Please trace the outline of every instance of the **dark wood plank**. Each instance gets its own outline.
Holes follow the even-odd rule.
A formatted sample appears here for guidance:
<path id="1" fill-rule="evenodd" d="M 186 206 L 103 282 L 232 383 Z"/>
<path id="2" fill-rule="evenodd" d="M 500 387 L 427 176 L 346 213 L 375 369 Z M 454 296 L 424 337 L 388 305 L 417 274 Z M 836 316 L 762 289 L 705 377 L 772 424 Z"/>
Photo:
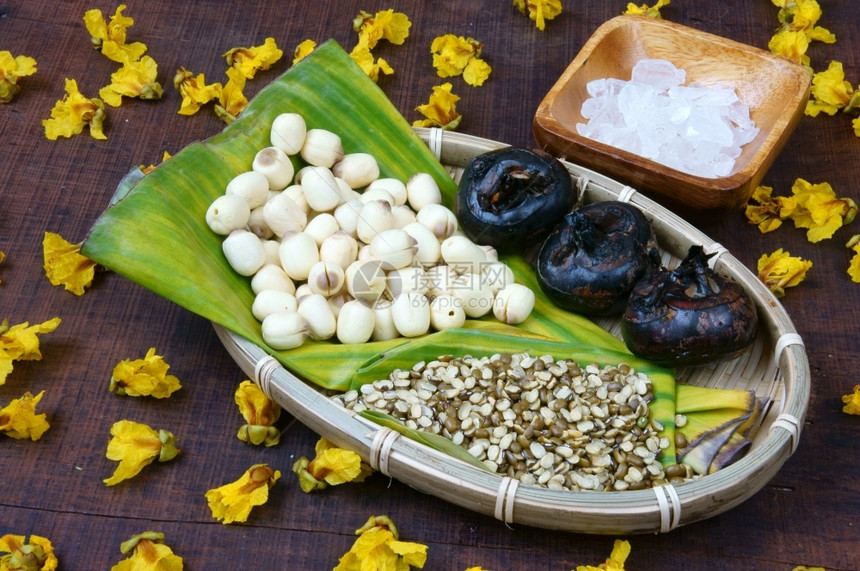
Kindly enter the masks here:
<path id="1" fill-rule="evenodd" d="M 44 139 L 41 123 L 63 91 L 63 78 L 75 78 L 83 92 L 94 96 L 116 66 L 92 50 L 81 18 L 92 2 L 35 0 L 0 5 L 0 49 L 37 58 L 39 69 L 12 104 L 0 106 L 0 248 L 8 257 L 0 266 L 0 318 L 34 323 L 59 315 L 63 321 L 58 331 L 43 337 L 41 361 L 19 362 L 0 391 L 2 405 L 26 391 L 47 390 L 42 404 L 53 426 L 38 443 L 0 439 L 0 533 L 37 534 L 51 538 L 64 569 L 105 569 L 120 559 L 119 543 L 145 528 L 162 531 L 190 569 L 240 568 L 250 558 L 262 569 L 324 569 L 332 567 L 353 542 L 353 531 L 371 515 L 392 516 L 404 538 L 430 545 L 427 569 L 568 569 L 605 560 L 615 537 L 566 534 L 505 524 L 451 505 L 377 474 L 362 485 L 346 485 L 308 496 L 300 491 L 289 468 L 296 456 L 311 454 L 317 435 L 286 418 L 283 443 L 273 449 L 253 449 L 234 438 L 241 419 L 232 400 L 233 389 L 244 378 L 205 321 L 112 273 L 99 274 L 92 289 L 79 298 L 49 284 L 42 273 L 41 239 L 47 229 L 79 242 L 107 203 L 119 181 L 133 166 L 160 162 L 161 155 L 220 132 L 224 124 L 207 109 L 190 118 L 177 115 L 180 99 L 170 82 L 180 65 L 219 82 L 225 66 L 221 54 L 233 46 L 258 44 L 269 35 L 289 54 L 302 39 L 336 39 L 349 50 L 356 39 L 350 21 L 359 10 L 397 9 L 408 13 L 414 25 L 405 46 L 382 46 L 377 50 L 396 70 L 379 84 L 409 122 L 439 80 L 430 65 L 429 42 L 447 32 L 481 40 L 494 75 L 482 88 L 472 88 L 453 78 L 464 118 L 458 131 L 518 145 L 533 144 L 531 117 L 541 99 L 596 27 L 622 11 L 627 2 L 564 2 L 565 12 L 540 32 L 508 3 L 486 0 L 407 2 L 317 2 L 308 4 L 216 1 L 130 3 L 125 13 L 136 21 L 128 37 L 144 42 L 158 63 L 165 96 L 160 102 L 129 101 L 109 112 L 106 143 L 83 136 L 54 142 Z M 782 300 L 806 343 L 813 376 L 813 393 L 800 447 L 769 485 L 744 504 L 711 519 L 658 536 L 632 536 L 629 568 L 790 569 L 799 563 L 837 569 L 860 569 L 856 549 L 860 494 L 856 447 L 860 430 L 857 418 L 842 414 L 840 396 L 857 384 L 860 289 L 845 273 L 851 253 L 843 245 L 859 228 L 856 222 L 827 241 L 811 245 L 791 224 L 764 236 L 739 213 L 700 226 L 751 268 L 759 256 L 780 247 L 815 263 L 806 281 Z M 805 118 L 763 182 L 786 195 L 796 178 L 832 184 L 837 194 L 858 200 L 860 141 L 851 131 L 849 116 Z M 140 476 L 111 489 L 101 484 L 115 466 L 103 456 L 110 426 L 124 417 L 173 430 L 184 453 L 172 463 L 148 467 Z M 715 3 L 679 1 L 662 10 L 667 19 L 764 48 L 778 22 L 772 2 Z M 268 504 L 256 509 L 246 525 L 224 526 L 211 519 L 203 494 L 263 460 L 284 472 Z M 119 360 L 142 356 L 150 346 L 162 353 L 185 387 L 168 401 L 120 398 L 106 391 L 111 370 Z M 858 5 L 850 0 L 824 2 L 821 24 L 837 34 L 836 45 L 814 44 L 808 49 L 817 70 L 833 59 L 841 61 L 851 84 L 860 84 Z M 290 55 L 247 85 L 249 96 L 289 67 Z M 117 2 L 96 6 L 111 15 Z"/>

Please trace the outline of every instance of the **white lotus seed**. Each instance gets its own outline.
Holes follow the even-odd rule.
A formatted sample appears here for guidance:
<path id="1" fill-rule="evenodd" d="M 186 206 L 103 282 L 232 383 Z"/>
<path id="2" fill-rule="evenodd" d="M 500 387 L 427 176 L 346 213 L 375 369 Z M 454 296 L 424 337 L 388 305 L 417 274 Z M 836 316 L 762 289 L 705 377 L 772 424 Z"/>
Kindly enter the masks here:
<path id="1" fill-rule="evenodd" d="M 369 245 L 371 255 L 376 259 L 380 260 L 392 268 L 396 269 L 405 267 L 411 264 L 417 247 L 415 239 L 403 230 L 397 229 L 390 229 L 381 232 L 374 237 Z"/>
<path id="2" fill-rule="evenodd" d="M 341 343 L 349 344 L 366 343 L 371 337 L 375 323 L 375 315 L 373 310 L 366 304 L 359 300 L 355 299 L 343 304 L 337 320 L 337 326 L 336 337 Z"/>
<path id="3" fill-rule="evenodd" d="M 263 219 L 268 226 L 276 236 L 281 237 L 289 233 L 302 231 L 307 223 L 307 215 L 304 209 L 299 205 L 284 191 L 276 196 L 267 201 L 263 208 Z"/>
<path id="4" fill-rule="evenodd" d="M 307 283 L 310 288 L 313 292 L 327 297 L 338 292 L 344 287 L 345 281 L 344 269 L 340 266 L 332 262 L 322 261 L 318 261 L 310 267 L 308 272 Z"/>
<path id="5" fill-rule="evenodd" d="M 319 247 L 324 240 L 340 229 L 339 228 L 337 221 L 331 213 L 327 212 L 322 212 L 312 217 L 306 224 L 304 231 L 313 236 Z"/>
<path id="6" fill-rule="evenodd" d="M 249 218 L 247 222 L 247 228 L 262 239 L 268 239 L 274 236 L 274 232 L 265 221 L 264 212 L 264 206 L 260 206 L 251 210 Z"/>
<path id="7" fill-rule="evenodd" d="M 427 267 L 435 265 L 441 259 L 441 250 L 439 241 L 433 232 L 426 226 L 416 221 L 407 225 L 402 227 L 404 231 L 415 239 L 417 248 L 414 257 L 417 262 Z"/>
<path id="8" fill-rule="evenodd" d="M 303 317 L 295 311 L 283 311 L 270 314 L 262 321 L 261 330 L 264 342 L 275 350 L 286 350 L 301 346 L 307 334 L 307 325 Z"/>
<path id="9" fill-rule="evenodd" d="M 324 167 L 330 169 L 333 165 L 344 157 L 344 152 L 341 139 L 338 135 L 330 131 L 324 129 L 314 128 L 307 131 L 300 153 L 301 157 L 310 165 Z"/>
<path id="10" fill-rule="evenodd" d="M 464 311 L 468 317 L 477 318 L 487 314 L 492 310 L 494 298 L 493 293 L 489 286 L 482 282 L 480 275 L 476 274 L 462 274 L 455 279 L 452 285 L 451 291 L 452 295 L 461 301 Z"/>
<path id="11" fill-rule="evenodd" d="M 439 240 L 443 240 L 453 235 L 457 228 L 457 219 L 455 214 L 448 208 L 440 204 L 431 203 L 423 206 L 417 211 L 416 216 L 417 221 L 430 229 Z"/>
<path id="12" fill-rule="evenodd" d="M 358 244 L 355 238 L 341 230 L 337 230 L 321 242 L 320 247 L 320 260 L 333 263 L 338 265 L 344 270 L 357 259 L 358 253 Z"/>
<path id="13" fill-rule="evenodd" d="M 405 337 L 414 337 L 428 333 L 430 326 L 430 302 L 426 296 L 416 292 L 405 292 L 396 297 L 391 307 L 394 324 L 398 332 Z"/>
<path id="14" fill-rule="evenodd" d="M 441 257 L 453 270 L 456 274 L 480 274 L 484 264 L 487 264 L 486 252 L 479 246 L 466 237 L 458 234 L 443 240 L 440 247 Z"/>
<path id="15" fill-rule="evenodd" d="M 312 294 L 302 298 L 298 306 L 298 312 L 305 320 L 308 326 L 308 335 L 311 339 L 320 340 L 329 339 L 335 335 L 337 327 L 337 322 L 325 296 L 318 294 Z"/>
<path id="16" fill-rule="evenodd" d="M 390 194 L 394 199 L 393 206 L 405 205 L 407 202 L 407 194 L 406 185 L 398 179 L 388 177 L 386 178 L 379 178 L 368 185 L 365 193 L 369 191 L 374 191 L 378 189 L 384 190 Z"/>
<path id="17" fill-rule="evenodd" d="M 389 203 L 381 200 L 373 200 L 364 204 L 361 208 L 358 215 L 356 225 L 356 231 L 357 237 L 365 243 L 369 244 L 378 233 L 394 228 L 395 221 Z"/>
<path id="18" fill-rule="evenodd" d="M 434 178 L 429 173 L 416 173 L 405 184 L 408 203 L 415 211 L 419 211 L 429 204 L 441 204 L 441 192 Z"/>
<path id="19" fill-rule="evenodd" d="M 292 181 L 295 171 L 295 169 L 290 159 L 284 150 L 278 147 L 273 146 L 262 149 L 256 154 L 252 164 L 252 169 L 257 172 L 263 174 L 268 181 L 268 188 L 272 190 L 282 190 L 288 186 Z"/>
<path id="20" fill-rule="evenodd" d="M 307 131 L 306 123 L 304 119 L 300 114 L 294 113 L 282 113 L 273 120 L 270 136 L 270 141 L 272 145 L 280 148 L 289 155 L 295 155 L 299 153 L 304 143 Z"/>
<path id="21" fill-rule="evenodd" d="M 252 304 L 252 313 L 257 320 L 262 322 L 267 316 L 278 311 L 297 311 L 298 304 L 295 296 L 285 291 L 273 290 L 263 290 L 256 294 L 255 298 Z"/>
<path id="22" fill-rule="evenodd" d="M 259 269 L 254 275 L 251 280 L 251 287 L 255 294 L 265 290 L 273 290 L 282 291 L 290 294 L 295 295 L 296 289 L 294 282 L 289 277 L 278 262 L 277 264 L 266 264 Z"/>
<path id="23" fill-rule="evenodd" d="M 338 223 L 340 229 L 356 239 L 357 236 L 357 226 L 358 218 L 363 204 L 359 199 L 354 199 L 341 204 L 334 210 L 333 214 Z"/>
<path id="24" fill-rule="evenodd" d="M 226 186 L 225 194 L 239 196 L 245 199 L 251 209 L 255 208 L 264 204 L 268 198 L 269 186 L 269 182 L 264 174 L 251 170 L 244 172 L 234 177 Z"/>
<path id="25" fill-rule="evenodd" d="M 289 277 L 294 280 L 306 280 L 311 267 L 319 261 L 319 253 L 316 243 L 311 235 L 305 232 L 295 232 L 285 235 L 282 239 L 279 251 L 281 265 Z"/>
<path id="26" fill-rule="evenodd" d="M 250 218 L 251 210 L 246 200 L 240 196 L 230 195 L 222 195 L 215 199 L 208 208 L 205 216 L 207 224 L 214 233 L 221 235 L 229 235 L 232 231 L 244 228 L 247 225 Z"/>
<path id="27" fill-rule="evenodd" d="M 301 186 L 304 191 L 305 197 L 310 208 L 318 212 L 327 212 L 333 210 L 343 202 L 338 184 L 330 170 L 327 167 L 317 166 L 309 169 L 303 176 L 301 180 Z"/>
<path id="28" fill-rule="evenodd" d="M 263 266 L 265 259 L 265 251 L 259 238 L 251 232 L 246 230 L 234 230 L 222 241 L 222 250 L 230 266 L 239 274 L 245 276 L 250 276 Z"/>
<path id="29" fill-rule="evenodd" d="M 365 153 L 351 153 L 343 155 L 341 160 L 335 163 L 332 167 L 334 175 L 342 179 L 353 189 L 366 187 L 378 178 L 380 174 L 379 167 L 375 158 L 371 154 Z"/>
<path id="30" fill-rule="evenodd" d="M 382 341 L 395 338 L 400 336 L 394 323 L 391 304 L 379 305 L 373 309 L 375 316 L 374 330 L 371 338 L 375 341 Z"/>
<path id="31" fill-rule="evenodd" d="M 430 305 L 430 313 L 431 327 L 435 330 L 440 331 L 451 328 L 463 327 L 466 319 L 466 315 L 461 300 L 450 294 L 442 294 L 434 297 Z"/>
<path id="32" fill-rule="evenodd" d="M 403 228 L 408 225 L 417 222 L 416 213 L 407 205 L 403 204 L 403 205 L 394 206 L 392 209 L 392 214 L 394 218 L 394 228 Z"/>
<path id="33" fill-rule="evenodd" d="M 525 285 L 516 283 L 510 283 L 499 291 L 496 295 L 493 304 L 493 311 L 494 315 L 498 320 L 508 324 L 518 324 L 523 322 L 530 314 L 534 307 L 535 301 L 535 295 L 533 291 Z"/>

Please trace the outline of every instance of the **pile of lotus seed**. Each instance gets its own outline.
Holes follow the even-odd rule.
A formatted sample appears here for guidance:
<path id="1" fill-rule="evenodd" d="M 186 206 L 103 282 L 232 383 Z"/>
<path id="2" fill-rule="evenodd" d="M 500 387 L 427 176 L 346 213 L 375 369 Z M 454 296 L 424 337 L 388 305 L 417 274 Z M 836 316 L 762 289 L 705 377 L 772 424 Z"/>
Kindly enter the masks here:
<path id="1" fill-rule="evenodd" d="M 477 244 L 459 232 L 456 215 L 441 203 L 440 187 L 429 173 L 416 173 L 406 182 L 393 178 L 381 178 L 376 158 L 367 153 L 345 153 L 340 136 L 328 130 L 308 127 L 302 115 L 283 112 L 272 121 L 270 145 L 257 153 L 249 170 L 234 177 L 206 211 L 206 222 L 213 232 L 225 236 L 221 247 L 230 266 L 239 274 L 250 278 L 255 297 L 251 312 L 260 321 L 263 339 L 274 350 L 297 348 L 308 338 L 315 340 L 335 339 L 346 344 L 419 336 L 430 331 L 462 326 L 467 318 L 479 318 L 491 313 L 503 323 L 516 324 L 525 320 L 534 307 L 534 291 L 515 281 L 511 268 L 499 261 L 494 248 Z M 296 170 L 290 157 L 298 154 L 305 166 Z"/>

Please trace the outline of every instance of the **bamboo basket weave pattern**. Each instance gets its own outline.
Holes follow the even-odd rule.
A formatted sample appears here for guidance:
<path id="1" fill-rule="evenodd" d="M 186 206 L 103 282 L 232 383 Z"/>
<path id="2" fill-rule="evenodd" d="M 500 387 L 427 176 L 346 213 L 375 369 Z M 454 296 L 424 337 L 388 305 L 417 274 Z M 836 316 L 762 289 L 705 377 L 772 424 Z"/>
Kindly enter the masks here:
<path id="1" fill-rule="evenodd" d="M 810 392 L 809 369 L 803 342 L 780 303 L 757 277 L 720 245 L 671 212 L 636 191 L 594 171 L 564 161 L 584 204 L 607 199 L 626 201 L 641 209 L 652 222 L 667 267 L 674 267 L 693 243 L 703 246 L 716 270 L 737 280 L 756 300 L 760 317 L 760 333 L 752 347 L 732 361 L 678 370 L 678 380 L 700 386 L 755 390 L 757 396 L 770 398 L 770 408 L 752 434 L 752 446 L 744 458 L 715 473 L 689 482 L 636 491 L 610 492 L 573 492 L 520 484 L 515 480 L 486 472 L 407 438 L 390 429 L 381 427 L 332 402 L 323 391 L 282 367 L 266 350 L 216 324 L 216 332 L 233 359 L 271 397 L 302 423 L 339 446 L 355 451 L 375 469 L 428 494 L 508 523 L 585 533 L 608 534 L 668 532 L 677 527 L 708 518 L 733 508 L 759 491 L 777 472 L 797 447 Z M 457 181 L 473 156 L 507 145 L 462 134 L 419 128 L 417 132 Z M 597 323 L 620 337 L 620 318 L 605 318 Z"/>

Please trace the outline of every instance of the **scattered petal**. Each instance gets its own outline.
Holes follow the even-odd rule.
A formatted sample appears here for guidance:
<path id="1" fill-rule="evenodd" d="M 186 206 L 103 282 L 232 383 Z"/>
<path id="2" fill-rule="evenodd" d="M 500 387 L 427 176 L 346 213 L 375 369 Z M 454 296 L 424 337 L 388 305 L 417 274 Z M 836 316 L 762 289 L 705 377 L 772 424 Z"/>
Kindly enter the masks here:
<path id="1" fill-rule="evenodd" d="M 108 487 L 135 476 L 146 466 L 153 462 L 156 458 L 161 462 L 169 461 L 176 457 L 179 453 L 174 435 L 168 431 L 162 429 L 157 431 L 146 425 L 128 420 L 120 420 L 113 424 L 110 431 L 113 438 L 108 442 L 106 455 L 108 459 L 120 462 L 112 476 L 103 481 Z"/>
<path id="2" fill-rule="evenodd" d="M 219 92 L 219 102 L 214 109 L 216 115 L 220 117 L 228 124 L 232 123 L 241 112 L 247 105 L 248 101 L 243 92 L 246 82 L 246 78 L 240 70 L 235 67 L 232 67 L 227 70 L 228 81 Z"/>
<path id="3" fill-rule="evenodd" d="M 382 58 L 375 59 L 363 37 L 361 35 L 359 41 L 350 53 L 350 56 L 373 81 L 377 83 L 380 73 L 390 75 L 394 73 L 393 68 Z"/>
<path id="4" fill-rule="evenodd" d="M 244 380 L 235 391 L 234 399 L 246 423 L 239 430 L 237 436 L 242 441 L 256 445 L 264 444 L 268 447 L 273 446 L 279 443 L 280 433 L 274 425 L 281 413 L 281 407 L 267 396 L 258 386 L 249 380 Z"/>
<path id="5" fill-rule="evenodd" d="M 576 571 L 624 571 L 624 564 L 631 551 L 631 547 L 628 541 L 624 540 L 615 540 L 612 551 L 608 559 L 603 563 L 597 566 L 585 565 L 577 566 Z"/>
<path id="6" fill-rule="evenodd" d="M 191 115 L 197 112 L 201 106 L 209 102 L 220 98 L 222 87 L 221 83 L 206 84 L 204 74 L 199 74 L 195 77 L 192 72 L 188 71 L 184 67 L 180 67 L 174 77 L 174 86 L 182 97 L 182 103 L 178 114 Z"/>
<path id="7" fill-rule="evenodd" d="M 513 5 L 518 8 L 521 13 L 528 15 L 530 19 L 534 21 L 538 30 L 545 30 L 545 20 L 552 20 L 562 12 L 562 6 L 560 0 L 513 0 Z"/>
<path id="8" fill-rule="evenodd" d="M 335 447 L 324 438 L 320 438 L 316 446 L 316 456 L 312 462 L 305 457 L 301 457 L 293 464 L 292 471 L 298 476 L 301 489 L 307 493 L 325 488 L 329 485 L 337 485 L 353 481 L 362 481 L 369 472 L 369 467 L 365 469 L 360 457 L 357 453 Z"/>
<path id="9" fill-rule="evenodd" d="M 473 86 L 481 86 L 491 73 L 491 68 L 480 56 L 484 45 L 471 37 L 456 36 L 452 34 L 445 34 L 434 39 L 431 45 L 431 51 L 434 67 L 437 71 L 437 75 L 442 78 L 463 75 L 466 82 Z"/>
<path id="10" fill-rule="evenodd" d="M 267 70 L 275 63 L 281 59 L 283 51 L 277 47 L 274 37 L 267 37 L 262 45 L 248 48 L 242 47 L 233 48 L 223 54 L 229 66 L 238 70 L 245 79 L 253 79 L 257 71 L 263 70 Z"/>
<path id="11" fill-rule="evenodd" d="M 356 531 L 358 537 L 349 551 L 341 557 L 338 564 L 333 571 L 381 571 L 386 570 L 408 571 L 412 567 L 423 568 L 426 561 L 427 546 L 417 543 L 400 541 L 398 532 L 392 521 L 386 516 L 372 516 L 363 526 Z"/>
<path id="12" fill-rule="evenodd" d="M 846 247 L 852 249 L 854 253 L 847 271 L 853 282 L 860 283 L 860 234 L 854 234 L 846 244 Z"/>
<path id="13" fill-rule="evenodd" d="M 117 107 L 121 104 L 122 96 L 135 97 L 146 100 L 156 100 L 161 98 L 163 94 L 163 87 L 156 81 L 157 73 L 157 64 L 150 56 L 144 56 L 138 61 L 125 61 L 122 67 L 111 75 L 111 84 L 102 88 L 99 93 L 100 98 L 109 105 Z"/>
<path id="14" fill-rule="evenodd" d="M 658 0 L 652 7 L 645 4 L 637 5 L 632 2 L 628 3 L 626 9 L 622 14 L 641 15 L 657 18 L 663 18 L 659 10 L 663 7 L 670 4 L 670 0 Z"/>
<path id="15" fill-rule="evenodd" d="M 104 104 L 101 99 L 85 97 L 78 89 L 76 81 L 72 79 L 65 79 L 65 86 L 66 94 L 63 99 L 56 102 L 51 112 L 51 118 L 42 120 L 46 137 L 50 140 L 56 140 L 59 136 L 68 138 L 82 132 L 85 126 L 89 126 L 90 134 L 93 138 L 100 140 L 108 139 L 103 132 L 103 123 L 106 116 L 104 110 Z"/>
<path id="16" fill-rule="evenodd" d="M 808 37 L 802 32 L 791 30 L 780 30 L 771 38 L 768 44 L 768 48 L 771 52 L 782 56 L 802 65 L 811 70 L 810 65 L 810 57 L 806 54 L 809 44 Z"/>
<path id="17" fill-rule="evenodd" d="M 0 433 L 15 439 L 24 439 L 28 438 L 34 441 L 38 440 L 50 427 L 45 413 L 36 414 L 34 410 L 44 395 L 44 390 L 34 397 L 30 392 L 26 392 L 22 397 L 13 400 L 0 410 Z"/>
<path id="18" fill-rule="evenodd" d="M 255 464 L 248 469 L 238 480 L 207 492 L 206 497 L 214 518 L 225 524 L 246 521 L 252 508 L 263 504 L 268 500 L 269 490 L 281 476 L 280 471 L 271 469 L 267 464 Z"/>
<path id="19" fill-rule="evenodd" d="M 15 95 L 20 92 L 21 87 L 18 83 L 19 78 L 33 75 L 37 70 L 37 63 L 35 59 L 31 57 L 22 55 L 14 56 L 8 51 L 4 50 L 0 52 L 0 103 L 7 103 L 11 102 Z"/>
<path id="20" fill-rule="evenodd" d="M 813 243 L 832 237 L 836 230 L 853 220 L 858 210 L 856 203 L 850 198 L 837 198 L 833 189 L 829 183 L 812 184 L 798 177 L 793 185 L 792 190 L 796 203 L 796 207 L 789 216 L 794 222 L 796 228 L 807 228 L 807 239 Z"/>
<path id="21" fill-rule="evenodd" d="M 102 12 L 96 8 L 86 11 L 83 18 L 87 29 L 91 36 L 93 46 L 111 60 L 121 63 L 125 61 L 135 61 L 141 58 L 147 49 L 143 43 L 137 42 L 126 44 L 127 29 L 133 25 L 133 18 L 121 15 L 127 6 L 120 3 L 109 22 L 105 22 Z"/>
<path id="22" fill-rule="evenodd" d="M 415 109 L 427 118 L 426 119 L 413 121 L 413 126 L 424 127 L 439 127 L 446 130 L 455 130 L 463 117 L 456 110 L 456 102 L 461 98 L 451 92 L 452 84 L 447 82 L 439 86 L 435 86 L 427 104 L 420 105 Z"/>
<path id="23" fill-rule="evenodd" d="M 317 44 L 312 40 L 306 39 L 297 46 L 294 51 L 293 65 L 297 63 L 311 53 L 315 48 Z"/>
<path id="24" fill-rule="evenodd" d="M 164 543 L 164 534 L 152 531 L 147 531 L 133 536 L 121 544 L 120 551 L 128 557 L 111 567 L 111 571 L 183 571 L 183 561 L 181 557 L 173 553 L 172 549 Z"/>
<path id="25" fill-rule="evenodd" d="M 51 543 L 47 538 L 36 535 L 29 535 L 29 541 L 22 535 L 6 534 L 0 538 L 0 570 L 5 571 L 26 570 L 51 571 L 57 570 L 58 561 Z"/>
<path id="26" fill-rule="evenodd" d="M 4 384 L 8 375 L 13 369 L 13 362 L 17 360 L 41 360 L 40 344 L 38 335 L 53 332 L 61 322 L 59 316 L 42 323 L 30 326 L 28 321 L 9 327 L 7 318 L 0 322 L 0 385 Z"/>
<path id="27" fill-rule="evenodd" d="M 804 280 L 808 271 L 812 266 L 812 262 L 791 256 L 789 252 L 784 251 L 781 248 L 771 254 L 761 256 L 757 264 L 758 278 L 773 292 L 776 297 L 782 297 L 785 293 L 785 288 L 796 286 Z"/>
<path id="28" fill-rule="evenodd" d="M 174 392 L 180 389 L 181 385 L 178 378 L 167 373 L 170 366 L 164 361 L 162 356 L 156 354 L 154 346 L 147 351 L 144 359 L 123 360 L 114 367 L 110 381 L 109 390 L 119 395 L 136 397 L 141 396 L 151 396 L 155 398 L 168 398 Z"/>
<path id="29" fill-rule="evenodd" d="M 395 45 L 402 45 L 408 36 L 411 24 L 406 14 L 387 9 L 379 11 L 372 15 L 362 9 L 358 15 L 353 21 L 353 28 L 359 35 L 365 37 L 368 49 L 373 49 L 380 40 L 386 40 Z"/>
<path id="30" fill-rule="evenodd" d="M 84 294 L 87 287 L 91 286 L 95 273 L 96 263 L 80 254 L 82 243 L 72 244 L 66 240 L 59 234 L 45 231 L 43 242 L 43 251 L 44 269 L 47 277 L 52 285 L 57 286 L 62 285 L 68 291 L 79 296 Z"/>
<path id="31" fill-rule="evenodd" d="M 854 386 L 853 393 L 842 395 L 842 401 L 845 405 L 842 410 L 847 414 L 856 415 L 860 415 L 860 384 Z"/>

